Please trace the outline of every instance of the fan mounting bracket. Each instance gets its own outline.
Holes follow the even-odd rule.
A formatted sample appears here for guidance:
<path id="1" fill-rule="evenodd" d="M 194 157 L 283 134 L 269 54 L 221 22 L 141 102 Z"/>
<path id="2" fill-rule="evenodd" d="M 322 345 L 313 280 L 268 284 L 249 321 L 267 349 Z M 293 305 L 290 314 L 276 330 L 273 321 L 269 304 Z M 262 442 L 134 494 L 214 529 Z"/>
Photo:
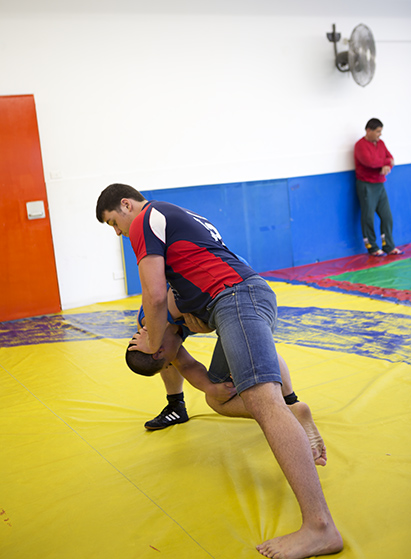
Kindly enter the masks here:
<path id="1" fill-rule="evenodd" d="M 336 32 L 336 27 L 334 23 L 332 27 L 332 32 L 326 34 L 329 41 L 333 43 L 334 47 L 335 59 L 335 64 L 338 70 L 342 72 L 349 72 L 348 55 L 348 51 L 345 51 L 338 53 L 337 48 L 337 42 L 339 42 L 341 38 L 341 34 Z"/>

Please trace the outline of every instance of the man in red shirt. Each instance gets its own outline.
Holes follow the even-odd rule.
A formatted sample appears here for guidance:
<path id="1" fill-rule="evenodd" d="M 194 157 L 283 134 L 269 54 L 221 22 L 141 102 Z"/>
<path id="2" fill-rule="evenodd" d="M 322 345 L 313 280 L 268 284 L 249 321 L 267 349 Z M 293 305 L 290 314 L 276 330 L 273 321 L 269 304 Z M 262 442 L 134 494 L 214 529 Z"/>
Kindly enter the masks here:
<path id="1" fill-rule="evenodd" d="M 383 124 L 379 119 L 373 118 L 366 123 L 366 135 L 356 143 L 354 151 L 356 178 L 356 187 L 361 209 L 361 224 L 364 242 L 370 255 L 380 257 L 385 253 L 389 255 L 403 254 L 395 245 L 392 235 L 393 220 L 389 202 L 384 183 L 394 164 L 394 160 L 381 138 Z M 381 222 L 380 227 L 382 243 L 382 250 L 377 246 L 374 224 L 375 211 L 380 218 Z"/>

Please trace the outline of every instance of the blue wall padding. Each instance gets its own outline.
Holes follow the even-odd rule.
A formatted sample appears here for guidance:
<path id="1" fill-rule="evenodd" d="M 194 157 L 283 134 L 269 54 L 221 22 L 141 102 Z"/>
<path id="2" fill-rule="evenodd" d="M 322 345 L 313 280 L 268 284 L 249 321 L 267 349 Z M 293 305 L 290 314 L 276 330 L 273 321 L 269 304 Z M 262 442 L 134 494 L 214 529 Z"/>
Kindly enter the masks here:
<path id="1" fill-rule="evenodd" d="M 360 210 L 355 188 L 355 177 L 353 172 L 344 172 L 323 175 L 292 178 L 288 180 L 290 211 L 292 218 L 293 265 L 297 266 L 315 262 L 333 259 L 360 253 L 364 250 L 360 222 Z"/>
<path id="2" fill-rule="evenodd" d="M 393 231 L 395 244 L 400 245 L 409 243 L 411 239 L 411 164 L 407 165 L 401 165 L 394 167 L 392 171 L 388 176 L 386 183 L 386 187 L 394 220 L 394 227 Z"/>
<path id="3" fill-rule="evenodd" d="M 123 255 L 124 270 L 126 282 L 126 291 L 128 295 L 140 294 L 142 292 L 140 279 L 139 278 L 137 262 L 135 255 L 131 246 L 130 240 L 127 238 L 122 236 L 121 239 L 122 243 Z"/>
<path id="4" fill-rule="evenodd" d="M 216 226 L 230 250 L 244 257 L 256 271 L 262 272 L 302 265 L 354 255 L 364 252 L 360 221 L 360 210 L 355 188 L 355 176 L 353 170 L 339 173 L 283 179 L 190 187 L 149 191 L 141 191 L 148 200 L 154 199 L 167 201 L 189 209 L 206 217 Z M 386 185 L 394 220 L 394 238 L 397 245 L 411 242 L 411 164 L 395 167 L 389 176 Z M 142 293 L 135 257 L 128 239 L 123 239 L 123 245 L 128 294 Z M 375 218 L 376 232 L 379 233 L 379 219 Z"/>

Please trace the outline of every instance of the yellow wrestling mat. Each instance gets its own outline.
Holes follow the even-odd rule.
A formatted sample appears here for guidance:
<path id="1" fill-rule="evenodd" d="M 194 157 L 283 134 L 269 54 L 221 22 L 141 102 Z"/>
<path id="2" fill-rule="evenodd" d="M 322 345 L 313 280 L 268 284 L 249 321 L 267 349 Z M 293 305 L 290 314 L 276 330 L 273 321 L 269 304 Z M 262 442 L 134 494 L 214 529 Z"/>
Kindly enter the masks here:
<path id="1" fill-rule="evenodd" d="M 300 528 L 299 507 L 258 426 L 251 420 L 220 417 L 206 406 L 204 395 L 186 384 L 184 389 L 190 421 L 161 431 L 147 433 L 142 424 L 156 415 L 167 403 L 161 377 L 145 378 L 132 374 L 125 365 L 124 352 L 141 298 L 134 298 L 77 309 L 54 316 L 0 324 L 1 443 L 0 558 L 11 559 L 249 559 L 261 557 L 254 547 L 262 541 Z M 318 471 L 329 507 L 346 545 L 342 552 L 334 556 L 343 559 L 406 559 L 411 556 L 409 531 L 411 514 L 410 422 L 411 390 L 411 307 L 276 282 L 271 284 L 277 293 L 280 320 L 276 339 L 278 349 L 289 365 L 295 390 L 300 399 L 308 403 L 328 449 L 328 465 Z M 184 344 L 195 357 L 208 366 L 215 339 L 212 335 L 190 337 Z"/>

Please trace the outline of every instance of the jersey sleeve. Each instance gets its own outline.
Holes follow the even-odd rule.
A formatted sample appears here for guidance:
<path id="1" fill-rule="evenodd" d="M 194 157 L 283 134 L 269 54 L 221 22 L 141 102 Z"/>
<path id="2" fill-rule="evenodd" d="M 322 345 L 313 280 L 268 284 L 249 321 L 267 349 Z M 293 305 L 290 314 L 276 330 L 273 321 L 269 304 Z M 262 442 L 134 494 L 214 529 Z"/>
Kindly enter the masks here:
<path id="1" fill-rule="evenodd" d="M 145 256 L 154 254 L 164 256 L 165 258 L 166 244 L 166 229 L 167 223 L 165 215 L 154 207 L 148 206 L 136 217 L 131 226 L 129 234 L 132 247 L 136 256 L 138 264 Z"/>

